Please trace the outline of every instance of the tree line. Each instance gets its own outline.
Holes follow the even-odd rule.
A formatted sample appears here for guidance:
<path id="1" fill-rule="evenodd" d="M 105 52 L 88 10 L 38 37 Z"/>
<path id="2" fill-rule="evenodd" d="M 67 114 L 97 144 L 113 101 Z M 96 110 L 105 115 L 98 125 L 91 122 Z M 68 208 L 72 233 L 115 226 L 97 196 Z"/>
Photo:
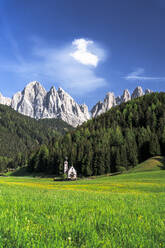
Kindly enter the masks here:
<path id="1" fill-rule="evenodd" d="M 68 157 L 69 163 L 70 165 L 74 165 L 79 175 L 85 176 L 98 175 L 120 171 L 127 170 L 150 157 L 157 155 L 165 155 L 165 93 L 152 93 L 112 108 L 107 112 L 87 122 L 80 126 L 75 130 L 66 133 L 64 136 L 51 139 L 48 145 L 43 145 L 38 149 L 32 153 L 28 161 L 28 169 L 32 171 L 48 173 L 52 173 L 58 175 L 62 175 L 63 171 L 63 163 L 66 156 Z"/>

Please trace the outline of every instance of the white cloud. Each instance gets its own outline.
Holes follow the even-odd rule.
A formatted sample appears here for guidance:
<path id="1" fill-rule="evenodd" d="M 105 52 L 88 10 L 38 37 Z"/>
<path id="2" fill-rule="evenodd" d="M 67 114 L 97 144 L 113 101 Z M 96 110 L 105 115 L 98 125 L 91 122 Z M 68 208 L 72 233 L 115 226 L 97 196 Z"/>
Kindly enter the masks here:
<path id="1" fill-rule="evenodd" d="M 35 51 L 37 55 L 41 57 L 45 60 L 44 67 L 45 67 L 44 72 L 55 80 L 61 84 L 61 86 L 68 90 L 69 90 L 76 94 L 83 94 L 94 90 L 105 85 L 106 83 L 105 79 L 97 76 L 94 70 L 91 68 L 76 61 L 70 56 L 70 52 L 71 48 L 70 46 L 64 48 L 56 50 L 57 49 L 49 50 L 37 50 Z"/>
<path id="2" fill-rule="evenodd" d="M 99 61 L 99 57 L 91 52 L 91 51 L 87 49 L 89 49 L 89 45 L 93 45 L 94 43 L 94 42 L 90 40 L 80 39 L 75 39 L 72 43 L 72 45 L 76 47 L 76 51 L 70 54 L 74 59 L 81 63 L 85 65 L 91 65 L 95 67 L 97 66 Z"/>
<path id="3" fill-rule="evenodd" d="M 59 84 L 57 85 L 61 87 L 73 94 L 82 95 L 95 90 L 106 85 L 106 81 L 104 78 L 97 76 L 96 69 L 96 65 L 97 67 L 99 62 L 105 58 L 105 51 L 97 45 L 92 41 L 87 41 L 84 39 L 80 39 L 78 40 L 74 40 L 73 43 L 69 44 L 64 47 L 52 48 L 52 49 L 45 47 L 47 46 L 42 47 L 38 46 L 41 44 L 36 44 L 33 48 L 31 52 L 30 61 L 23 58 L 12 62 L 10 61 L 0 61 L 0 71 L 6 71 L 14 73 L 17 77 L 22 78 L 23 81 L 31 81 L 35 80 L 43 82 L 48 81 L 52 82 L 51 86 L 54 82 Z M 75 60 L 73 54 L 78 51 L 80 52 L 77 56 Z M 86 49 L 88 45 L 91 45 L 90 52 Z M 77 49 L 75 52 L 75 44 L 77 44 Z M 84 55 L 81 57 L 81 51 Z M 85 59 L 85 53 L 87 56 Z"/>
<path id="4" fill-rule="evenodd" d="M 148 80 L 154 80 L 161 81 L 165 81 L 165 77 L 158 77 L 146 76 L 140 75 L 144 73 L 144 69 L 142 68 L 137 68 L 137 70 L 131 73 L 124 77 L 124 79 L 129 80 L 145 80 L 143 81 Z"/>

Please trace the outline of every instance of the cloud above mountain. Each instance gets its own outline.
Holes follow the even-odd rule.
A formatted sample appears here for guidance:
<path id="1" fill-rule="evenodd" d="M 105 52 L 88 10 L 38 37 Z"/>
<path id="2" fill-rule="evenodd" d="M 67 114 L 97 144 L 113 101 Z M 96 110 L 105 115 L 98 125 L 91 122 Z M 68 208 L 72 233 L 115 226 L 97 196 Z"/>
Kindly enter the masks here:
<path id="1" fill-rule="evenodd" d="M 87 49 L 89 49 L 89 45 L 93 45 L 95 43 L 91 40 L 79 39 L 75 39 L 72 43 L 72 45 L 76 47 L 76 51 L 70 54 L 74 59 L 81 63 L 85 65 L 91 65 L 95 67 L 98 65 L 99 59 L 98 55 L 94 54 Z"/>
<path id="2" fill-rule="evenodd" d="M 97 75 L 97 68 L 99 67 L 99 63 L 104 61 L 106 56 L 106 51 L 95 42 L 87 39 L 82 38 L 80 39 L 76 39 L 71 42 L 62 46 L 54 47 L 50 48 L 46 45 L 42 46 L 36 41 L 31 51 L 30 60 L 25 58 L 17 50 L 17 57 L 20 57 L 14 61 L 4 61 L 1 63 L 0 70 L 5 70 L 16 74 L 21 77 L 25 80 L 34 81 L 32 80 L 44 81 L 48 81 L 58 83 L 58 86 L 60 86 L 72 93 L 78 95 L 82 95 L 95 90 L 106 85 L 106 81 L 104 78 Z"/>

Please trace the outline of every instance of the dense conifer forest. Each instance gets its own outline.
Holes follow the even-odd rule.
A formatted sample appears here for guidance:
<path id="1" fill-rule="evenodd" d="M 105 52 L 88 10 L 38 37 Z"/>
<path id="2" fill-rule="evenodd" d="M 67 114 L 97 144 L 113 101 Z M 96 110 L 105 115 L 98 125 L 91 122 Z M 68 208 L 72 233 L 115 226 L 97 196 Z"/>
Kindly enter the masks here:
<path id="1" fill-rule="evenodd" d="M 94 119 L 90 120 L 75 130 L 67 133 L 62 137 L 57 139 L 53 138 L 47 147 L 47 145 L 43 145 L 35 152 L 31 154 L 28 165 L 29 170 L 39 172 L 52 173 L 58 175 L 63 174 L 63 165 L 64 159 L 67 155 L 70 165 L 73 164 L 77 170 L 78 175 L 88 176 L 93 175 L 100 175 L 106 173 L 111 173 L 126 170 L 134 166 L 150 157 L 157 155 L 165 155 L 165 93 L 152 93 L 122 104 L 111 109 L 107 112 Z"/>
<path id="2" fill-rule="evenodd" d="M 35 150 L 43 144 L 47 145 L 52 138 L 58 139 L 61 134 L 64 134 L 66 131 L 74 129 L 66 123 L 61 120 L 56 119 L 52 119 L 36 120 L 18 113 L 9 107 L 0 104 L 0 171 L 4 171 L 8 167 L 12 167 L 10 168 L 16 167 L 27 164 L 27 159 L 30 153 Z"/>

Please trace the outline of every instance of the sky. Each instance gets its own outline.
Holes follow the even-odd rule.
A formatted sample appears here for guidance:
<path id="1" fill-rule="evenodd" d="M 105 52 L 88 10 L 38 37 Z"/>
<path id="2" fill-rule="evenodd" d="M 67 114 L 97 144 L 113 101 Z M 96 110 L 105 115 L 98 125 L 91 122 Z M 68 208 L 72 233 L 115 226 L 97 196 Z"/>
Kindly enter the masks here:
<path id="1" fill-rule="evenodd" d="M 144 89 L 148 88 L 154 91 L 165 91 L 165 0 L 67 0 L 0 0 L 0 91 L 4 96 L 11 97 L 15 92 L 20 91 L 31 81 L 38 81 L 48 90 L 54 85 L 57 90 L 60 86 L 66 91 L 79 103 L 86 103 L 90 108 L 100 100 L 103 100 L 107 92 L 112 91 L 117 96 L 122 94 L 124 89 L 128 89 L 131 93 L 135 87 L 139 85 Z"/>

